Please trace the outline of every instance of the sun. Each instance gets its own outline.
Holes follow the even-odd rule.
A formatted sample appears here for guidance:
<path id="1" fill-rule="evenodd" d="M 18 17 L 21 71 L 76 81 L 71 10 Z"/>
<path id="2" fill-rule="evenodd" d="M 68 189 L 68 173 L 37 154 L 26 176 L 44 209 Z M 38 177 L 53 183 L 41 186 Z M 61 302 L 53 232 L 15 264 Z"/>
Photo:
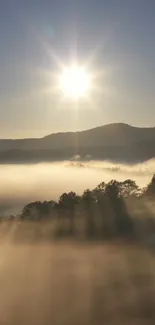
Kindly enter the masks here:
<path id="1" fill-rule="evenodd" d="M 83 67 L 78 66 L 75 66 L 71 67 L 65 68 L 60 76 L 59 87 L 61 91 L 62 91 L 64 95 L 72 99 L 78 99 L 85 96 L 87 94 L 91 87 L 91 78 L 89 74 Z"/>

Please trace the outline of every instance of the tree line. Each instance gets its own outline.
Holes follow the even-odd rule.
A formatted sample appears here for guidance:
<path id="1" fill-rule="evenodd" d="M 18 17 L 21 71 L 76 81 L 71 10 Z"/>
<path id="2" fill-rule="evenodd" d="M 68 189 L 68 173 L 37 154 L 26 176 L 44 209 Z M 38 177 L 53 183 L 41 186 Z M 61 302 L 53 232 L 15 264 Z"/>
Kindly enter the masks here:
<path id="1" fill-rule="evenodd" d="M 144 188 L 139 188 L 135 181 L 128 179 L 121 182 L 112 179 L 109 183 L 101 182 L 94 190 L 86 189 L 81 196 L 72 191 L 68 193 L 63 193 L 57 202 L 52 200 L 43 202 L 39 201 L 33 202 L 25 205 L 19 217 L 20 221 L 56 221 L 55 234 L 62 236 L 75 236 L 83 231 L 84 235 L 88 238 L 109 238 L 115 236 L 122 236 L 131 237 L 135 236 L 137 229 L 143 225 L 144 228 L 151 232 L 155 231 L 155 217 L 153 205 L 155 197 L 155 174 L 150 183 Z"/>

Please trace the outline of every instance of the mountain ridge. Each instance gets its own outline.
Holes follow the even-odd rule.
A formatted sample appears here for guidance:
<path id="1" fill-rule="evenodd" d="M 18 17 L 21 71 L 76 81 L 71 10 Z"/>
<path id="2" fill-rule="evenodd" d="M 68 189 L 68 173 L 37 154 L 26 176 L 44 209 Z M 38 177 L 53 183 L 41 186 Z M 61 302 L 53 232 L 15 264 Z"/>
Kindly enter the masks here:
<path id="1" fill-rule="evenodd" d="M 61 131 L 55 132 L 45 135 L 41 137 L 35 137 L 17 138 L 0 138 L 0 142 L 2 140 L 6 141 L 7 140 L 11 141 L 20 140 L 34 140 L 43 139 L 49 137 L 53 135 L 55 135 L 62 134 L 60 135 L 67 134 L 72 134 L 90 131 L 98 129 L 106 128 L 114 126 L 121 127 L 131 128 L 136 129 L 141 129 L 146 130 L 155 129 L 155 125 L 154 127 L 145 126 L 147 127 L 135 126 L 131 125 L 126 123 L 120 122 L 116 123 L 109 123 L 104 125 L 100 125 L 92 128 L 82 130 L 72 131 Z"/>
<path id="2" fill-rule="evenodd" d="M 146 127 L 146 128 L 131 126 L 129 124 L 121 123 L 113 123 L 82 131 L 72 132 L 59 132 L 50 134 L 41 138 L 11 139 L 0 139 L 0 162 L 3 161 L 9 162 L 13 160 L 17 161 L 24 159 L 24 161 L 30 160 L 45 161 L 69 159 L 75 155 L 80 155 L 84 160 L 84 157 L 90 155 L 94 159 L 105 159 L 135 161 L 147 160 L 155 157 L 155 127 Z"/>

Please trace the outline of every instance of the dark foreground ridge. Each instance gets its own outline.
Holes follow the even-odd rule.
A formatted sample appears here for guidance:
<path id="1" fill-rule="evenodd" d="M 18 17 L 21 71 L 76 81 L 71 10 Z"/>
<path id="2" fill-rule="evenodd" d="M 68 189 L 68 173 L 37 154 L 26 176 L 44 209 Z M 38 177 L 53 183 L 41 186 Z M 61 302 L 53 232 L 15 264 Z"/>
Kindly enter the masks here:
<path id="1" fill-rule="evenodd" d="M 45 138 L 31 139 L 20 139 L 12 140 L 8 139 L 4 140 L 0 139 L 0 163 L 6 163 L 31 162 L 54 161 L 69 160 L 78 155 L 83 160 L 93 159 L 94 160 L 105 160 L 105 159 L 117 162 L 126 162 L 133 163 L 148 160 L 155 157 L 155 128 L 140 128 L 121 123 L 115 123 L 80 132 L 68 132 L 52 134 L 44 137 Z"/>

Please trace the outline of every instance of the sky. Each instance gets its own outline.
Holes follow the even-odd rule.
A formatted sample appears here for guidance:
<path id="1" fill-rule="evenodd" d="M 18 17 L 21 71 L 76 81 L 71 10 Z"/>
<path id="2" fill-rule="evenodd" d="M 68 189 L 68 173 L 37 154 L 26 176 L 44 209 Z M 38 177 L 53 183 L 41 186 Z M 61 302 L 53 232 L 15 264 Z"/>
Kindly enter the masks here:
<path id="1" fill-rule="evenodd" d="M 53 132 L 82 130 L 114 122 L 122 122 L 137 126 L 155 126 L 155 10 L 155 0 L 149 0 L 25 0 L 0 0 L 0 138 L 41 137 Z M 90 93 L 89 98 L 79 100 L 78 103 L 70 99 L 64 99 L 62 95 L 54 91 L 56 80 L 55 76 L 61 74 L 61 65 L 70 66 L 75 59 L 82 66 L 86 66 L 89 72 L 94 78 L 94 88 Z"/>

